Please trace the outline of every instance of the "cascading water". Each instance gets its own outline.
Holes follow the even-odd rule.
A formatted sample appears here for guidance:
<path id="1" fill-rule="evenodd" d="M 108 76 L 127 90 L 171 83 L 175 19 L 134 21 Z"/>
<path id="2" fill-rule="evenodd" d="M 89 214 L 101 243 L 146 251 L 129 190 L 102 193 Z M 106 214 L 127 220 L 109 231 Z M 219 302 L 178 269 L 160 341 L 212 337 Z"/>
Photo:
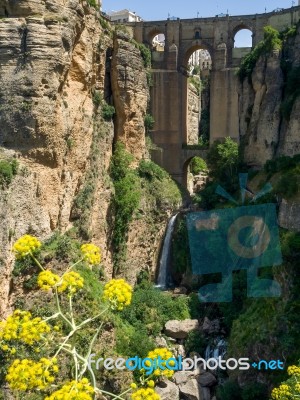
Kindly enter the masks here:
<path id="1" fill-rule="evenodd" d="M 173 216 L 169 220 L 168 224 L 165 237 L 164 239 L 162 251 L 159 266 L 159 271 L 156 288 L 157 287 L 163 289 L 165 289 L 168 285 L 170 281 L 170 276 L 168 276 L 168 267 L 170 254 L 172 234 L 174 229 L 177 214 Z"/>
<path id="2" fill-rule="evenodd" d="M 215 358 L 216 359 L 220 356 L 222 359 L 226 353 L 227 348 L 227 344 L 225 340 L 220 338 L 216 338 L 213 344 L 206 347 L 205 354 L 205 360 L 207 360 L 211 358 Z"/>

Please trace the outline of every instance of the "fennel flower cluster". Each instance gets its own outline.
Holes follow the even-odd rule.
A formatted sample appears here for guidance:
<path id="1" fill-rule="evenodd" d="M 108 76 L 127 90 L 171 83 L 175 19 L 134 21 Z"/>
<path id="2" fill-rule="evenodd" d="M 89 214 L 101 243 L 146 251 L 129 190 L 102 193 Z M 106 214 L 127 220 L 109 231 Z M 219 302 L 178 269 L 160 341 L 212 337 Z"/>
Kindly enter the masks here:
<path id="1" fill-rule="evenodd" d="M 50 325 L 49 325 L 39 317 L 33 318 L 30 312 L 26 311 L 22 311 L 17 309 L 5 320 L 0 322 L 0 342 L 9 342 L 14 340 L 18 340 L 28 345 L 33 345 L 45 338 L 44 335 L 50 331 Z M 5 351 L 12 351 L 7 344 L 3 344 L 1 348 Z"/>
<path id="2" fill-rule="evenodd" d="M 149 387 L 147 388 L 142 388 L 133 393 L 132 394 L 131 396 L 132 400 L 160 400 L 160 396 L 151 388 Z"/>
<path id="3" fill-rule="evenodd" d="M 166 361 L 171 358 L 173 357 L 172 352 L 170 351 L 166 348 L 157 348 L 147 354 L 147 358 L 153 359 L 154 360 L 158 358 L 160 356 L 161 359 Z M 174 370 L 171 370 L 167 367 L 165 362 L 160 363 L 163 366 L 167 368 L 165 369 L 163 370 L 158 368 L 154 370 L 153 375 L 157 377 L 163 376 L 170 379 L 174 374 Z M 170 359 L 169 365 L 173 366 L 175 365 L 175 361 L 171 360 Z M 146 361 L 146 365 L 148 362 L 150 367 L 150 360 Z"/>
<path id="4" fill-rule="evenodd" d="M 33 253 L 37 251 L 41 246 L 41 242 L 36 238 L 30 235 L 24 235 L 15 242 L 13 246 L 13 250 L 15 254 L 17 259 L 22 259 L 28 255 Z"/>
<path id="5" fill-rule="evenodd" d="M 292 394 L 291 392 L 291 388 L 286 384 L 282 384 L 277 388 L 273 389 L 272 394 L 272 399 L 277 400 L 285 400 L 291 398 Z"/>
<path id="6" fill-rule="evenodd" d="M 126 306 L 130 305 L 132 297 L 132 287 L 123 279 L 113 279 L 105 285 L 104 289 L 104 293 L 103 297 L 111 303 L 112 308 L 119 311 L 123 310 Z"/>
<path id="7" fill-rule="evenodd" d="M 94 390 L 87 378 L 84 378 L 79 381 L 74 380 L 69 382 L 65 383 L 62 388 L 54 392 L 49 396 L 44 399 L 47 400 L 92 400 L 94 392 Z"/>
<path id="8" fill-rule="evenodd" d="M 39 287 L 43 290 L 47 291 L 55 287 L 57 287 L 58 292 L 68 291 L 70 295 L 76 293 L 76 291 L 84 286 L 84 280 L 79 273 L 73 271 L 67 272 L 61 277 L 48 270 L 40 272 L 37 282 Z"/>
<path id="9" fill-rule="evenodd" d="M 17 359 L 12 363 L 8 370 L 6 377 L 7 382 L 8 382 L 11 389 L 23 391 L 35 389 L 43 390 L 49 386 L 53 383 L 55 379 L 54 375 L 58 373 L 57 359 L 51 359 L 42 358 L 37 362 L 32 360 L 26 359 L 21 360 Z"/>
<path id="10" fill-rule="evenodd" d="M 300 367 L 293 365 L 294 366 L 289 366 L 287 372 L 288 370 L 288 374 L 294 376 L 292 375 L 296 376 L 295 375 L 299 376 L 300 374 Z"/>
<path id="11" fill-rule="evenodd" d="M 81 247 L 81 252 L 85 261 L 89 263 L 88 264 L 92 265 L 96 265 L 100 263 L 101 259 L 101 255 L 100 248 L 93 244 L 83 244 Z"/>

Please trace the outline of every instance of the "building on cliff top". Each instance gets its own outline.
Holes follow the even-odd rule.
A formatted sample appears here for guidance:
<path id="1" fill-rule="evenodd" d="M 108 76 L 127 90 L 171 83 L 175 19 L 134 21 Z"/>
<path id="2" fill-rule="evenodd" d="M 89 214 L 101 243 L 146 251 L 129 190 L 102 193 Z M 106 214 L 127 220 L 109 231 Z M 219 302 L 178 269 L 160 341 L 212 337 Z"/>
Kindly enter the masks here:
<path id="1" fill-rule="evenodd" d="M 112 11 L 108 13 L 109 16 L 112 22 L 124 23 L 129 22 L 141 22 L 142 20 L 143 19 L 134 12 L 127 10 L 129 9 L 124 9 L 122 10 L 116 11 Z"/>

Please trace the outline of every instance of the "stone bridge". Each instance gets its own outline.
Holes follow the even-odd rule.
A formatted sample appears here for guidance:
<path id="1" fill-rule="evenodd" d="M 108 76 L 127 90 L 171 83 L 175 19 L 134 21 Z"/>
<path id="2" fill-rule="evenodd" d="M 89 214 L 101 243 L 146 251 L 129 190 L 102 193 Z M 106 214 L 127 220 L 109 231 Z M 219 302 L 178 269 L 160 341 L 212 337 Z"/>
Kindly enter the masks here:
<path id="1" fill-rule="evenodd" d="M 187 71 L 189 58 L 194 51 L 200 49 L 205 49 L 209 51 L 212 61 L 212 69 L 210 75 L 210 142 L 229 136 L 238 141 L 239 137 L 238 94 L 238 79 L 236 75 L 236 69 L 240 64 L 241 59 L 250 49 L 234 48 L 234 40 L 236 33 L 243 29 L 248 29 L 252 32 L 253 46 L 263 39 L 263 29 L 267 24 L 281 31 L 300 21 L 300 6 L 298 6 L 276 12 L 252 15 L 234 16 L 218 16 L 211 18 L 182 19 L 135 23 L 127 24 L 132 27 L 135 40 L 152 48 L 152 71 L 153 81 L 151 91 L 151 112 L 155 120 L 155 126 L 151 133 L 152 140 L 161 149 L 153 154 L 154 160 L 168 171 L 179 182 L 186 185 L 186 170 L 190 159 L 196 155 L 203 155 L 202 151 L 186 150 L 184 145 L 188 144 L 188 76 Z M 165 44 L 164 51 L 155 51 L 152 47 L 152 39 L 159 34 L 165 34 Z"/>

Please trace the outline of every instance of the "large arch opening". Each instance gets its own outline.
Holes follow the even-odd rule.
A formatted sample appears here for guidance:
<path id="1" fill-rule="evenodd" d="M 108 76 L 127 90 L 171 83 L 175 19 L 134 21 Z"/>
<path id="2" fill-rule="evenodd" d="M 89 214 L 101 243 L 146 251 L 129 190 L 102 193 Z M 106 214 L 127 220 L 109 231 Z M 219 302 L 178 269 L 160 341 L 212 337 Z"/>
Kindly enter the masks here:
<path id="1" fill-rule="evenodd" d="M 148 36 L 148 42 L 151 47 L 152 51 L 162 52 L 165 50 L 165 46 L 166 40 L 165 33 L 162 31 L 156 29 L 152 31 L 151 31 Z"/>
<path id="2" fill-rule="evenodd" d="M 194 195 L 204 188 L 208 177 L 208 168 L 205 160 L 197 155 L 186 160 L 183 166 L 183 183 L 192 197 Z"/>
<path id="3" fill-rule="evenodd" d="M 253 34 L 250 28 L 243 25 L 236 28 L 233 33 L 234 34 L 233 39 L 233 44 L 234 46 L 232 51 L 232 55 L 234 64 L 236 63 L 238 66 L 240 60 L 250 52 L 253 46 Z"/>
<path id="4" fill-rule="evenodd" d="M 187 62 L 187 110 L 186 133 L 187 131 L 186 141 L 187 145 L 205 145 L 209 143 L 210 119 L 210 75 L 212 67 L 212 58 L 208 49 L 198 46 L 194 46 L 187 54 L 186 58 Z"/>

